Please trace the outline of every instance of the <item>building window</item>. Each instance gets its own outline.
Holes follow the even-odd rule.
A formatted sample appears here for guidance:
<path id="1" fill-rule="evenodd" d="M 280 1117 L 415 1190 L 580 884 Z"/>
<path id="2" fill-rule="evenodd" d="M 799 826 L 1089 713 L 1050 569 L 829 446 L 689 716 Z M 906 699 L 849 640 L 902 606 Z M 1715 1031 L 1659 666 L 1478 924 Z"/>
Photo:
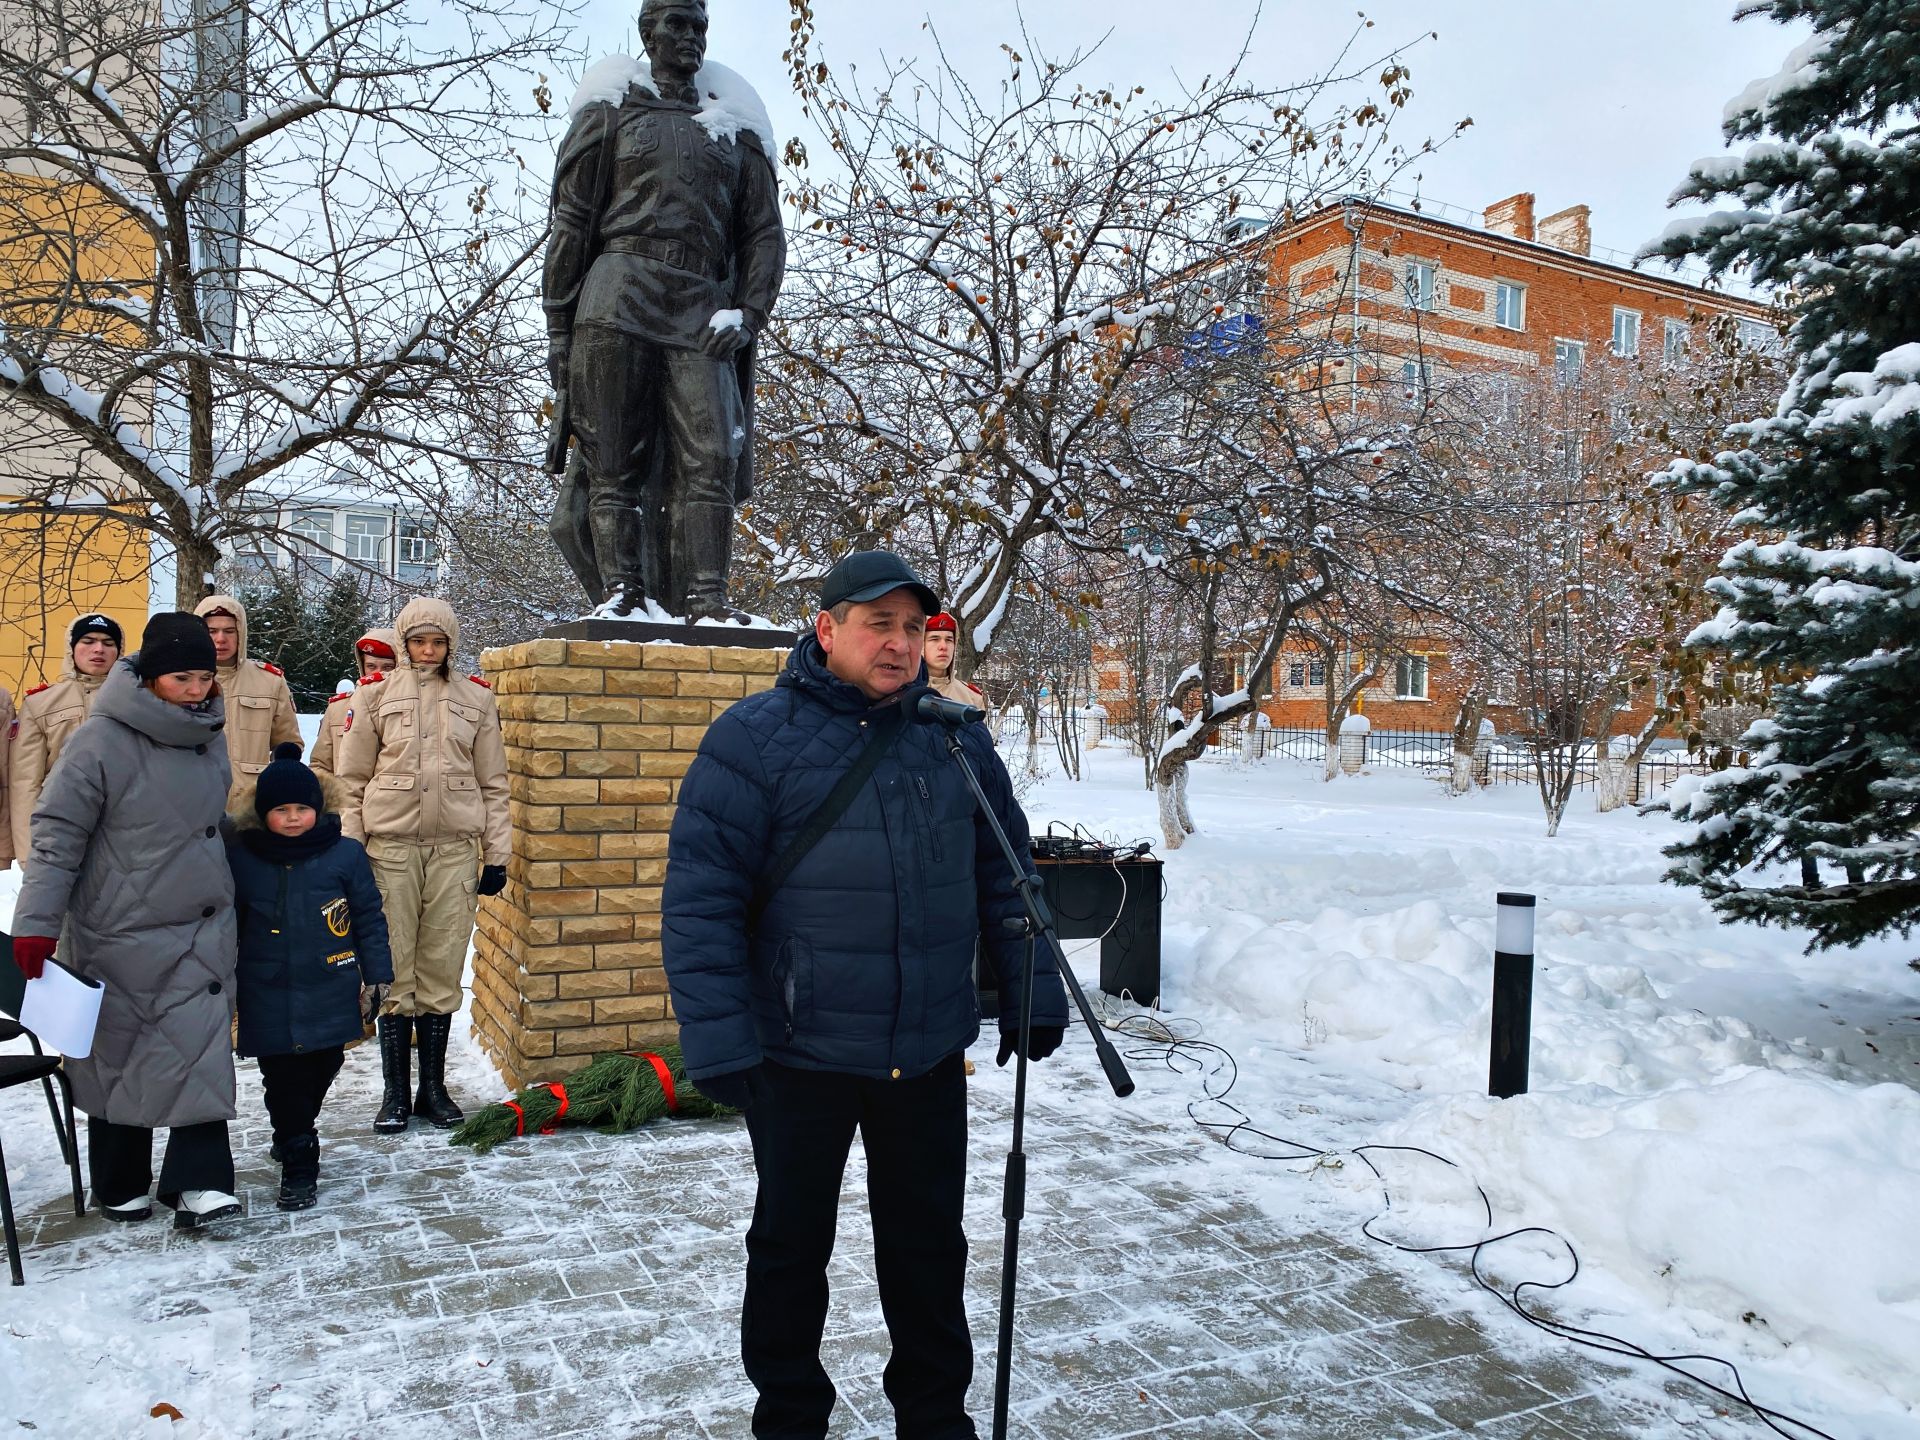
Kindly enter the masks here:
<path id="1" fill-rule="evenodd" d="M 1495 282 L 1495 325 L 1517 331 L 1525 329 L 1525 303 L 1526 287 L 1508 282 Z"/>
<path id="2" fill-rule="evenodd" d="M 439 547 L 430 521 L 404 518 L 400 520 L 394 577 L 404 585 L 433 587 L 437 582 Z"/>
<path id="3" fill-rule="evenodd" d="M 1513 706 L 1517 704 L 1517 677 L 1513 671 L 1505 669 L 1495 670 L 1489 677 L 1487 701 L 1490 705 L 1503 706 Z"/>
<path id="4" fill-rule="evenodd" d="M 1428 700 L 1428 661 L 1426 656 L 1415 655 L 1401 658 L 1396 664 L 1396 698 L 1403 700 Z"/>
<path id="5" fill-rule="evenodd" d="M 1749 319 L 1740 319 L 1737 325 L 1737 337 L 1740 343 L 1752 349 L 1767 351 L 1776 350 L 1780 345 L 1780 337 L 1774 326 L 1766 322 Z"/>
<path id="6" fill-rule="evenodd" d="M 1579 377 L 1584 361 L 1585 345 L 1581 342 L 1557 338 L 1554 343 L 1554 367 L 1556 379 L 1562 384 L 1570 384 Z"/>
<path id="7" fill-rule="evenodd" d="M 288 548 L 297 559 L 313 564 L 326 573 L 331 573 L 335 555 L 334 542 L 333 513 L 325 510 L 307 510 L 294 513 L 286 528 L 294 541 Z"/>
<path id="8" fill-rule="evenodd" d="M 384 573 L 386 568 L 386 550 L 389 531 L 389 516 L 382 513 L 349 512 L 345 518 L 345 538 L 344 553 L 349 560 Z"/>
<path id="9" fill-rule="evenodd" d="M 1639 355 L 1641 314 L 1637 311 L 1616 307 L 1613 311 L 1611 350 L 1616 357 L 1630 358 Z"/>
<path id="10" fill-rule="evenodd" d="M 1432 366 L 1430 362 L 1416 362 L 1411 360 L 1403 362 L 1400 371 L 1401 382 L 1409 399 L 1424 399 L 1430 390 L 1432 382 Z"/>
<path id="11" fill-rule="evenodd" d="M 1324 687 L 1326 679 L 1326 668 L 1324 659 L 1313 658 L 1289 662 L 1288 686 L 1295 689 Z"/>
<path id="12" fill-rule="evenodd" d="M 1435 266 L 1428 262 L 1408 261 L 1405 266 L 1404 277 L 1404 287 L 1407 304 L 1417 310 L 1432 312 L 1436 307 Z"/>
<path id="13" fill-rule="evenodd" d="M 1666 364 L 1675 365 L 1682 363 L 1687 356 L 1690 343 L 1689 328 L 1683 320 L 1668 319 L 1664 322 L 1663 357 Z"/>

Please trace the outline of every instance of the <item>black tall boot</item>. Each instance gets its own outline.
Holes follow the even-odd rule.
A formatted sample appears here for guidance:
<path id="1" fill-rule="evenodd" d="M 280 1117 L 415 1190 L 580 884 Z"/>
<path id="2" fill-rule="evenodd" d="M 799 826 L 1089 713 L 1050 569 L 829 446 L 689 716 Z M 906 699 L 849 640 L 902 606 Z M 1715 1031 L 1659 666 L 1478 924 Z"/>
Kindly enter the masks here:
<path id="1" fill-rule="evenodd" d="M 596 564 L 606 583 L 606 595 L 598 609 L 608 615 L 622 617 L 644 608 L 647 600 L 643 570 L 642 517 L 632 504 L 611 504 L 597 497 L 588 512 Z"/>
<path id="2" fill-rule="evenodd" d="M 411 1063 L 410 1048 L 413 1017 L 395 1014 L 379 1016 L 377 1024 L 383 1075 L 383 1099 L 372 1126 L 377 1133 L 397 1133 L 407 1129 L 411 1113 L 409 1097 Z"/>
<path id="3" fill-rule="evenodd" d="M 293 1137 L 282 1145 L 282 1177 L 277 1199 L 277 1208 L 282 1211 L 296 1211 L 310 1208 L 316 1203 L 320 1148 L 317 1132 L 309 1131 Z"/>
<path id="4" fill-rule="evenodd" d="M 749 617 L 728 605 L 727 592 L 735 513 L 731 505 L 700 503 L 686 505 L 680 528 L 687 561 L 683 573 L 688 577 L 687 612 L 688 620 L 717 619 L 746 623 Z"/>
<path id="5" fill-rule="evenodd" d="M 444 1081 L 444 1067 L 452 1020 L 451 1014 L 428 1014 L 416 1016 L 420 1065 L 420 1081 L 414 1100 L 414 1111 L 438 1128 L 450 1128 L 464 1121 L 464 1114 L 448 1095 Z"/>

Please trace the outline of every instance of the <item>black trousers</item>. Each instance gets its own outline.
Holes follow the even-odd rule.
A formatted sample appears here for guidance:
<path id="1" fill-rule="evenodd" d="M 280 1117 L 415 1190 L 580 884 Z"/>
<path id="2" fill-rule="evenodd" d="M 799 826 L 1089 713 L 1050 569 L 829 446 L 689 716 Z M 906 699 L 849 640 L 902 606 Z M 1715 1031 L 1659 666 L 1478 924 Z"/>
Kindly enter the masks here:
<path id="1" fill-rule="evenodd" d="M 332 1046 L 295 1054 L 259 1056 L 258 1061 L 274 1143 L 280 1143 L 314 1130 L 324 1100 L 343 1063 L 344 1047 Z"/>
<path id="2" fill-rule="evenodd" d="M 966 1149 L 966 1089 L 962 1057 L 955 1054 L 921 1077 L 896 1082 L 766 1064 L 767 1085 L 746 1114 L 759 1178 L 755 1212 L 747 1238 L 748 1265 L 742 1323 L 742 1354 L 746 1373 L 758 1391 L 752 1434 L 762 1440 L 821 1440 L 837 1394 L 818 1357 L 828 1306 L 827 1267 L 833 1250 L 844 1166 L 856 1129 L 864 1142 L 879 1294 L 894 1349 L 883 1378 L 901 1440 L 973 1440 L 977 1433 L 964 1405 L 974 1361 L 963 1296 L 967 1246 L 962 1226 Z"/>
<path id="3" fill-rule="evenodd" d="M 152 1185 L 152 1128 L 115 1124 L 94 1116 L 88 1116 L 88 1153 L 89 1173 L 95 1201 L 101 1206 L 122 1204 L 147 1194 Z M 173 1205 L 184 1190 L 234 1191 L 234 1168 L 226 1121 L 208 1121 L 169 1129 L 157 1194 L 163 1204 Z"/>

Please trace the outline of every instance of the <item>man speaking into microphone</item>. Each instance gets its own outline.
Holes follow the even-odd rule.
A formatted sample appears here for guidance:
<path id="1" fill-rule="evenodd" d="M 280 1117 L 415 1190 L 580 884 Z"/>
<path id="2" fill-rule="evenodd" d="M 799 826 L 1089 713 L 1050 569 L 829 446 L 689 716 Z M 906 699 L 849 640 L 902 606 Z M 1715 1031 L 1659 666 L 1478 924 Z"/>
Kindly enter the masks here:
<path id="1" fill-rule="evenodd" d="M 898 555 L 875 551 L 848 555 L 824 579 L 814 629 L 798 640 L 774 689 L 746 697 L 712 723 L 683 782 L 671 831 L 663 907 L 664 958 L 688 1074 L 707 1095 L 745 1110 L 759 1184 L 748 1236 L 741 1358 L 757 1393 L 753 1436 L 824 1438 L 837 1393 L 819 1358 L 842 1175 L 856 1129 L 865 1147 L 879 1295 L 894 1349 L 883 1380 L 900 1436 L 961 1440 L 978 1434 L 964 1407 L 974 1358 L 962 1294 L 967 1250 L 962 1224 L 966 1145 L 964 1052 L 980 1032 L 972 962 L 981 933 L 999 978 L 1001 1064 L 1018 1045 L 1024 912 L 1011 872 L 946 745 L 958 733 L 1000 822 L 1024 855 L 1030 832 L 985 727 L 919 702 L 928 690 L 922 655 L 927 617 L 941 611 L 937 596 Z M 1028 1057 L 1051 1055 L 1067 1025 L 1066 994 L 1050 953 L 1037 956 Z"/>

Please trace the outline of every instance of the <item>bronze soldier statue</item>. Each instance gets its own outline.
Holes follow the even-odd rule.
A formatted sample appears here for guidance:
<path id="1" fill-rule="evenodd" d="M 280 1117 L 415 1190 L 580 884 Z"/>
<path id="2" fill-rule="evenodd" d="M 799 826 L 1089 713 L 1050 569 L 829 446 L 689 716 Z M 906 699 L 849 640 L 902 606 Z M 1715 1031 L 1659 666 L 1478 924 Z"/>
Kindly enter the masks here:
<path id="1" fill-rule="evenodd" d="M 549 528 L 601 614 L 624 616 L 652 601 L 677 617 L 742 619 L 726 600 L 735 505 L 751 494 L 752 369 L 755 344 L 778 294 L 786 255 L 773 162 L 762 137 L 746 126 L 714 123 L 721 96 L 695 87 L 707 50 L 705 0 L 643 0 L 638 27 L 651 67 L 651 85 L 640 68 L 620 100 L 595 100 L 577 112 L 558 152 L 544 284 L 551 376 L 559 399 L 548 457 L 550 470 L 566 471 Z M 568 462 L 568 434 L 580 442 Z"/>

